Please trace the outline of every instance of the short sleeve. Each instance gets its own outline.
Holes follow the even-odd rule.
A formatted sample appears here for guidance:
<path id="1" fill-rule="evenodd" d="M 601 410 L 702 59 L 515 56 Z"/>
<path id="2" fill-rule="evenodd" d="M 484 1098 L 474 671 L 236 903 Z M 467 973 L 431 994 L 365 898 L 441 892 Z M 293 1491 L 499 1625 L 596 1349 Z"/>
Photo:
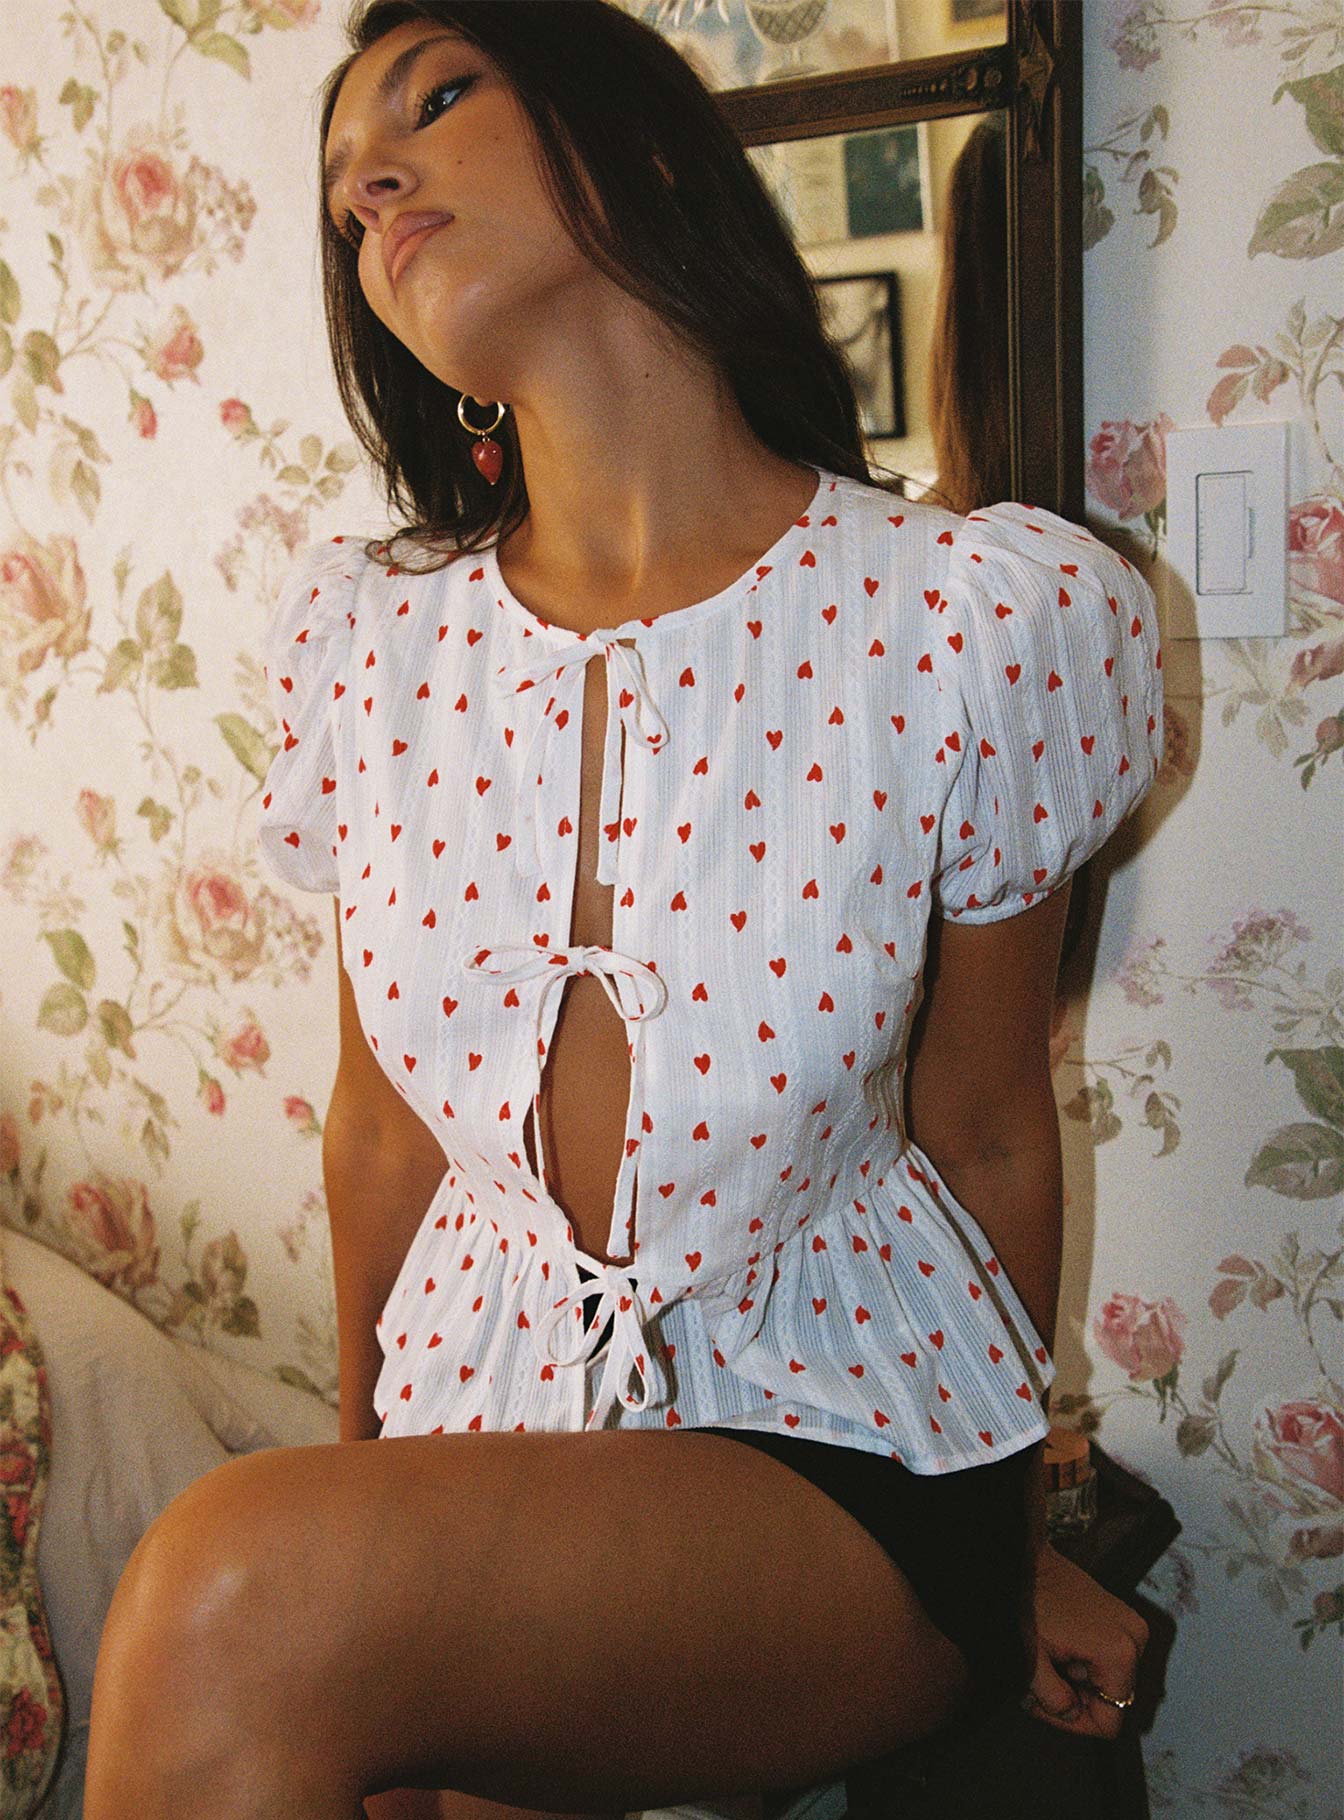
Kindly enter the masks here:
<path id="1" fill-rule="evenodd" d="M 938 681 L 954 728 L 943 750 L 960 749 L 941 821 L 934 895 L 944 917 L 975 923 L 1002 920 L 1046 898 L 1103 845 L 1151 787 L 1163 753 L 1161 653 L 1155 595 L 1130 563 L 1084 529 L 1044 509 L 1007 501 L 967 515 L 954 534 L 935 640 Z"/>
<path id="2" fill-rule="evenodd" d="M 335 705 L 344 691 L 352 621 L 352 600 L 362 547 L 359 538 L 324 538 L 300 548 L 285 576 L 263 638 L 263 667 L 281 739 L 266 774 L 257 831 L 258 850 L 267 866 L 281 881 L 306 892 L 336 892 L 339 887 L 336 853 L 338 788 L 334 732 Z"/>

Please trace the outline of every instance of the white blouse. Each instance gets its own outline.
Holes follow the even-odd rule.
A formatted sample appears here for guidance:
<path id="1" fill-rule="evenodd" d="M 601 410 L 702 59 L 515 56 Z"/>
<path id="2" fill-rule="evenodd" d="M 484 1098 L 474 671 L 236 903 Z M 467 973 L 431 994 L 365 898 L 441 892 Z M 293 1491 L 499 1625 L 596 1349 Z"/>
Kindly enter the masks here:
<path id="1" fill-rule="evenodd" d="M 1042 901 L 1107 840 L 1149 789 L 1162 755 L 1161 659 L 1154 596 L 1133 567 L 1086 531 L 1044 509 L 1005 502 L 963 517 L 821 469 L 812 505 L 749 571 L 710 600 L 584 635 L 549 625 L 510 595 L 492 549 L 421 577 L 377 562 L 356 538 L 323 539 L 300 550 L 267 631 L 267 677 L 284 736 L 266 779 L 258 841 L 271 870 L 297 889 L 339 893 L 343 952 L 365 1033 L 389 1079 L 444 1145 L 446 1171 L 379 1317 L 383 1365 L 373 1398 L 383 1433 L 715 1425 L 777 1431 L 889 1455 L 923 1474 L 1008 1456 L 1043 1436 L 1054 1364 L 985 1232 L 902 1128 L 902 1075 L 931 914 L 987 924 Z M 533 1113 L 565 976 L 594 972 L 626 1024 L 632 1064 L 624 1150 L 606 1251 L 632 1261 L 607 1265 L 577 1249 L 568 1219 L 526 1162 L 522 1120 Z M 614 885 L 612 948 L 566 946 L 576 869 L 585 664 L 601 657 L 608 685 L 598 880 Z M 601 1297 L 585 1328 L 581 1292 Z"/>

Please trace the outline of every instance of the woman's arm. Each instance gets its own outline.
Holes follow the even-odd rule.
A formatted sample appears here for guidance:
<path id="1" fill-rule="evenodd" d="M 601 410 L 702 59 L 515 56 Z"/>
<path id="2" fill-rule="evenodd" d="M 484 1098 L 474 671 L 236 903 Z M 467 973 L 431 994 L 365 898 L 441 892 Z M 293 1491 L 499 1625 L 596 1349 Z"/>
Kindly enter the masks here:
<path id="1" fill-rule="evenodd" d="M 953 1195 L 981 1225 L 1047 1348 L 1053 1351 L 1062 1251 L 1062 1169 L 1059 1122 L 1050 1069 L 1050 1034 L 1069 887 L 1068 882 L 1042 903 L 1011 917 L 979 926 L 931 919 L 921 1001 L 906 1054 L 906 1130 L 928 1157 Z M 1035 1445 L 1028 1483 L 1028 1511 L 1034 1546 L 1045 1544 L 1042 1444 Z M 1048 1415 L 1048 1388 L 1041 1404 Z"/>
<path id="2" fill-rule="evenodd" d="M 322 1159 L 332 1246 L 338 1332 L 339 1440 L 376 1439 L 381 1426 L 373 1407 L 373 1394 L 383 1361 L 376 1324 L 409 1247 L 446 1170 L 448 1161 L 437 1139 L 388 1081 L 362 1030 L 351 983 L 341 961 L 339 902 L 336 927 L 339 986 L 340 1059 L 323 1133 Z"/>

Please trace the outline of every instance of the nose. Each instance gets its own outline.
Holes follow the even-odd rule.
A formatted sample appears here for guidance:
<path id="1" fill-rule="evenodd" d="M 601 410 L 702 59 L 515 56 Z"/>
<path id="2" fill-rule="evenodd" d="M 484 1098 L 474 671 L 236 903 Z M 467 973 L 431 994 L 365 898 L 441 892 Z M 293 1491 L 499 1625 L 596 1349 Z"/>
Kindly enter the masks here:
<path id="1" fill-rule="evenodd" d="M 358 217 L 365 227 L 381 231 L 380 211 L 400 200 L 415 187 L 413 176 L 406 168 L 387 158 L 355 158 L 338 186 L 333 203 L 338 217 L 343 203 Z"/>

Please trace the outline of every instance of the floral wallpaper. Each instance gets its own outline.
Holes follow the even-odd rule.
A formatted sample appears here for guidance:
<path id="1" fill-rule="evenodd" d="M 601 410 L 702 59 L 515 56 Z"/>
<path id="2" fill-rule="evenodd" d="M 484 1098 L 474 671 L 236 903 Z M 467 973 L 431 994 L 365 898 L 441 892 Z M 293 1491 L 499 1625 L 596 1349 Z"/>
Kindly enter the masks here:
<path id="1" fill-rule="evenodd" d="M 0 835 L 1 1217 L 68 1256 L 162 1327 L 336 1401 L 335 1311 L 321 1181 L 321 1119 L 336 1067 L 337 991 L 331 905 L 271 885 L 253 849 L 257 797 L 276 738 L 260 670 L 260 632 L 291 555 L 306 538 L 387 528 L 334 393 L 322 331 L 312 200 L 318 81 L 344 49 L 334 0 L 49 0 L 0 45 L 0 665 L 6 787 Z M 1163 1491 L 1184 1527 L 1142 1591 L 1170 1620 L 1157 1707 L 1143 1734 L 1153 1812 L 1338 1819 L 1344 1584 L 1344 976 L 1338 843 L 1344 732 L 1344 11 L 1339 0 L 1096 0 L 1085 9 L 1086 466 L 1090 525 L 1159 584 L 1166 532 L 1165 435 L 1177 424 L 1290 420 L 1289 629 L 1282 639 L 1164 641 L 1166 760 L 1152 792 L 1120 837 L 1078 958 L 1061 981 L 1054 1051 L 1069 1200 L 1053 1411 Z"/>

